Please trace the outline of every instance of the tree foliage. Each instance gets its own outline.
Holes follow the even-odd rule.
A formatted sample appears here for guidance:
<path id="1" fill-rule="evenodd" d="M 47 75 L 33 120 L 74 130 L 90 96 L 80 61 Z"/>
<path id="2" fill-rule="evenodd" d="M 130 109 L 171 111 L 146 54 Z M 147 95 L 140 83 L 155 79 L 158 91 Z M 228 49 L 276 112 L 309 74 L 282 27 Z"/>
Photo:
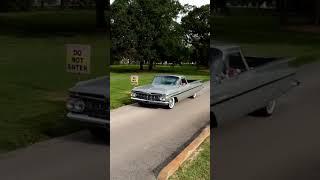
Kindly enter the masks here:
<path id="1" fill-rule="evenodd" d="M 111 24 L 112 50 L 113 56 L 112 63 L 116 63 L 123 59 L 127 59 L 131 62 L 135 62 L 140 64 L 140 69 L 143 69 L 143 64 L 148 63 L 150 71 L 153 67 L 155 62 L 160 63 L 166 62 L 174 64 L 181 64 L 182 61 L 195 62 L 202 65 L 207 64 L 209 43 L 209 16 L 210 14 L 209 5 L 197 8 L 188 5 L 183 6 L 176 0 L 160 0 L 156 1 L 152 0 L 115 0 L 111 7 Z M 176 18 L 182 14 L 188 14 L 182 18 L 181 23 L 177 23 Z"/>
<path id="2" fill-rule="evenodd" d="M 182 41 L 182 36 L 178 27 L 178 26 L 174 20 L 182 10 L 183 8 L 177 0 L 160 0 L 156 1 L 152 0 L 115 0 L 111 7 L 112 15 L 111 31 L 112 35 L 113 53 L 114 60 L 117 61 L 122 58 L 127 58 L 140 63 L 140 69 L 142 69 L 145 62 L 149 63 L 149 69 L 153 69 L 154 62 L 160 61 L 172 55 L 172 51 L 177 50 L 176 47 L 184 47 L 179 45 Z M 170 45 L 175 48 L 169 49 Z"/>
<path id="3" fill-rule="evenodd" d="M 185 38 L 187 43 L 192 45 L 194 49 L 192 53 L 192 55 L 193 59 L 198 63 L 196 64 L 207 65 L 208 63 L 208 52 L 210 41 L 210 25 L 209 21 L 210 15 L 210 5 L 205 5 L 198 8 L 194 8 L 193 10 L 188 13 L 188 15 L 182 18 L 182 28 L 184 29 L 185 33 Z"/>

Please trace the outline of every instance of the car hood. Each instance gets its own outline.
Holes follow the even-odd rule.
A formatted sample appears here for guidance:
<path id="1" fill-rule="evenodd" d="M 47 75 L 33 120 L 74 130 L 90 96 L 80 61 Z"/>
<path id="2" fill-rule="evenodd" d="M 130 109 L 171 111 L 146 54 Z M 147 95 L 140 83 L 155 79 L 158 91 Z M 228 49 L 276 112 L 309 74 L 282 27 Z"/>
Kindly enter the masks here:
<path id="1" fill-rule="evenodd" d="M 76 84 L 75 86 L 69 89 L 70 92 L 81 93 L 91 94 L 104 96 L 107 98 L 109 98 L 109 78 L 107 77 L 102 77 L 98 78 L 85 81 L 81 81 L 77 83 Z"/>
<path id="2" fill-rule="evenodd" d="M 172 91 L 173 91 L 178 87 L 174 86 L 160 85 L 145 85 L 147 86 L 142 86 L 134 88 L 133 91 L 137 91 L 147 93 L 151 93 L 164 94 L 168 94 Z"/>

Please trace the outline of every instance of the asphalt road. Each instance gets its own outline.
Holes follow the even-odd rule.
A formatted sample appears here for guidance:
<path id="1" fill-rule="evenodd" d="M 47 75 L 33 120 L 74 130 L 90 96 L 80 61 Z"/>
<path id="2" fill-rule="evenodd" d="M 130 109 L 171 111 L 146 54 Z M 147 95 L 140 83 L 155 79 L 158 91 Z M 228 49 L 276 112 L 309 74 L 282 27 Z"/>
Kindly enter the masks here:
<path id="1" fill-rule="evenodd" d="M 109 157 L 107 153 L 110 150 L 106 143 L 99 140 L 93 139 L 91 135 L 86 131 L 81 132 L 64 137 L 58 138 L 32 145 L 32 146 L 5 154 L 0 156 L 0 179 L 3 180 L 76 180 L 107 180 L 107 169 L 109 169 Z"/>
<path id="2" fill-rule="evenodd" d="M 280 99 L 275 114 L 271 117 L 266 118 L 252 117 L 244 117 L 215 130 L 213 138 L 214 174 L 214 180 L 320 180 L 320 174 L 320 93 L 320 63 L 306 66 L 299 70 L 298 79 L 303 83 L 298 87 Z"/>
<path id="3" fill-rule="evenodd" d="M 111 180 L 150 180 L 155 179 L 157 175 L 163 166 L 176 156 L 179 151 L 204 127 L 209 123 L 209 82 L 196 99 L 187 99 L 177 104 L 175 108 L 171 110 L 158 107 L 141 107 L 137 105 L 124 106 L 111 112 L 111 142 L 110 146 Z"/>

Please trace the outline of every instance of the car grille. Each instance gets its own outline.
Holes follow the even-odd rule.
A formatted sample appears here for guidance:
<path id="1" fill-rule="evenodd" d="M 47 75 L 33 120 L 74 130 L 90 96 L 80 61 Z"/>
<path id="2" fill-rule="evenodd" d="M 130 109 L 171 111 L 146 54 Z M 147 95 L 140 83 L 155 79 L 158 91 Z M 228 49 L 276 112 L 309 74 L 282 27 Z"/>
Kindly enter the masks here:
<path id="1" fill-rule="evenodd" d="M 159 94 L 150 94 L 138 92 L 136 94 L 136 98 L 147 100 L 154 101 L 160 101 L 160 99 L 161 95 Z"/>
<path id="2" fill-rule="evenodd" d="M 77 93 L 79 94 L 71 94 L 70 96 L 73 98 L 78 98 L 85 102 L 85 108 L 83 112 L 79 114 L 84 114 L 89 116 L 91 117 L 100 118 L 108 120 L 109 118 L 109 113 L 108 109 L 109 104 L 107 100 L 106 100 L 104 96 L 91 95 L 87 94 L 81 94 Z"/>

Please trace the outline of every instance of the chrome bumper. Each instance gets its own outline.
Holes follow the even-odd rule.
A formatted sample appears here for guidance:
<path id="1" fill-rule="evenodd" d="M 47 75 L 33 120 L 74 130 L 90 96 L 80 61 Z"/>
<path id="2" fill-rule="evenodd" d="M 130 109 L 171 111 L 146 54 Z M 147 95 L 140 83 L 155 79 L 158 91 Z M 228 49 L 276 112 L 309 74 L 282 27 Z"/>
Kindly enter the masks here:
<path id="1" fill-rule="evenodd" d="M 85 123 L 94 124 L 99 126 L 103 126 L 103 127 L 110 123 L 110 120 L 100 119 L 102 118 L 96 118 L 81 114 L 78 114 L 70 112 L 67 115 L 67 117 L 73 120 L 75 120 L 80 121 Z"/>
<path id="2" fill-rule="evenodd" d="M 162 101 L 154 101 L 142 99 L 130 97 L 132 98 L 130 99 L 135 101 L 144 103 L 149 104 L 164 105 L 168 105 L 169 103 L 170 102 Z"/>

